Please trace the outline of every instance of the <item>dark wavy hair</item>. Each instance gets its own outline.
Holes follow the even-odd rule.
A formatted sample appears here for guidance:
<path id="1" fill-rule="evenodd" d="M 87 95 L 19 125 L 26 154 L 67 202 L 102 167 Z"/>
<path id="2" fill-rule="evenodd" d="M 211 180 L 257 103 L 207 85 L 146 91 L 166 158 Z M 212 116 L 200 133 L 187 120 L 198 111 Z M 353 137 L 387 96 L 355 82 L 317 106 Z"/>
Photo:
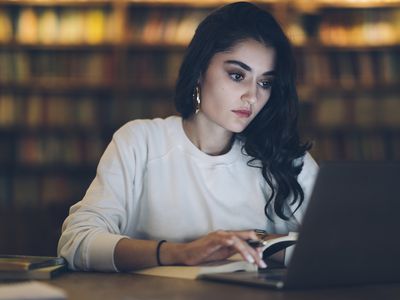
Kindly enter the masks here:
<path id="1" fill-rule="evenodd" d="M 271 14 L 253 4 L 245 2 L 236 2 L 216 10 L 206 17 L 199 25 L 187 49 L 180 69 L 175 92 L 175 107 L 184 119 L 189 117 L 195 112 L 196 104 L 193 98 L 193 92 L 200 76 L 206 72 L 211 59 L 216 53 L 230 50 L 238 43 L 247 39 L 253 39 L 275 49 L 276 54 L 275 69 L 276 75 L 268 102 L 243 132 L 237 135 L 245 142 L 242 151 L 251 157 L 248 163 L 249 166 L 260 168 L 263 176 L 272 191 L 266 203 L 264 211 L 268 218 L 273 219 L 267 209 L 272 202 L 274 211 L 281 219 L 288 220 L 293 216 L 284 212 L 288 206 L 296 205 L 293 213 L 299 208 L 304 199 L 304 193 L 296 178 L 303 168 L 302 158 L 310 147 L 308 143 L 304 144 L 300 142 L 297 126 L 298 112 L 298 98 L 295 83 L 295 62 L 290 43 L 280 26 Z"/>

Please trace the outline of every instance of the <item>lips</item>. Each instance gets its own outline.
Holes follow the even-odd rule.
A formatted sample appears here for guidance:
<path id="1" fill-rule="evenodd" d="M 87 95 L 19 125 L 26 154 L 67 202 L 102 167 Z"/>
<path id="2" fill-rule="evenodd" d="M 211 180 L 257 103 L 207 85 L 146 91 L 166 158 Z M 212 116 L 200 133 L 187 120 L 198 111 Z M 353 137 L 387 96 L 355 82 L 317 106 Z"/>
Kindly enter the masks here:
<path id="1" fill-rule="evenodd" d="M 251 111 L 249 110 L 239 109 L 241 110 L 232 110 L 232 112 L 236 114 L 238 116 L 242 118 L 246 118 L 250 117 L 251 113 Z"/>

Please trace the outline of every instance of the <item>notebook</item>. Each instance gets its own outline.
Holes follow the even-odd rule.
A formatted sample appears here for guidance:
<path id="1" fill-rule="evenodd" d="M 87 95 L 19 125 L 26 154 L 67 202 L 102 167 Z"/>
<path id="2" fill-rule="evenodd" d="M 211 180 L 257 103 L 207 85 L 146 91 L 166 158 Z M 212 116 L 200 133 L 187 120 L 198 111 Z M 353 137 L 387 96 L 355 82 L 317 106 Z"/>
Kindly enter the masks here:
<path id="1" fill-rule="evenodd" d="M 252 272 L 242 272 L 204 275 L 203 279 L 283 289 L 321 287 L 377 283 L 400 282 L 400 241 L 399 237 L 400 227 L 400 163 L 358 162 L 343 162 L 341 163 L 326 163 L 321 165 L 305 215 L 299 233 L 298 240 L 287 268 L 283 269 Z"/>

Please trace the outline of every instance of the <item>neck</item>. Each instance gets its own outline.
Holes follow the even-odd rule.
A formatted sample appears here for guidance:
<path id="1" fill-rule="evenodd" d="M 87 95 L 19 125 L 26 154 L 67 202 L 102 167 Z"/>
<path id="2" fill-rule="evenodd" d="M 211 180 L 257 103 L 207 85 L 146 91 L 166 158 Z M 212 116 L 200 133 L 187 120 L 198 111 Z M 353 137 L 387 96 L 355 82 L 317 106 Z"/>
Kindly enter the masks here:
<path id="1" fill-rule="evenodd" d="M 192 143 L 199 149 L 203 152 L 209 155 L 215 156 L 225 154 L 231 149 L 233 140 L 233 133 L 215 124 L 210 122 L 203 114 L 199 113 L 199 114 L 194 115 L 187 119 L 183 120 L 183 128 L 187 136 Z"/>

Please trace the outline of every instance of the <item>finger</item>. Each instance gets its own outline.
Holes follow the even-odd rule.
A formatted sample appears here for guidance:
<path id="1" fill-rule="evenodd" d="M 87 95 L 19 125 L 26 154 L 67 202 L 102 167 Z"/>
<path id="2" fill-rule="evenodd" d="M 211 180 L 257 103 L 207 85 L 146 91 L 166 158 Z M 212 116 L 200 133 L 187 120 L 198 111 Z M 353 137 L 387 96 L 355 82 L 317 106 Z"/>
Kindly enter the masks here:
<path id="1" fill-rule="evenodd" d="M 262 260 L 260 253 L 255 249 L 254 249 L 247 244 L 247 240 L 252 238 L 256 233 L 252 230 L 247 230 L 245 231 L 217 231 L 211 234 L 212 238 L 209 240 L 210 246 L 209 250 L 208 255 L 212 255 L 212 252 L 219 252 L 224 251 L 224 248 L 236 249 L 234 251 L 240 253 L 242 257 L 246 260 L 251 263 L 255 263 L 259 266 L 264 268 L 265 264 Z"/>
<path id="2" fill-rule="evenodd" d="M 263 253 L 262 248 L 257 248 L 255 249 L 250 247 L 250 253 L 254 256 L 255 262 L 256 263 L 258 267 L 262 268 L 266 268 L 267 266 L 264 260 L 263 259 Z"/>
<path id="3" fill-rule="evenodd" d="M 235 253 L 239 253 L 245 260 L 251 263 L 254 263 L 261 268 L 265 268 L 266 266 L 265 262 L 262 259 L 262 255 L 257 250 L 253 249 L 243 240 L 237 235 L 239 232 L 223 231 L 217 231 L 212 233 L 206 237 L 207 242 L 207 246 L 203 252 L 203 256 L 202 261 L 207 261 L 217 259 L 223 259 L 229 257 Z M 241 231 L 239 235 L 247 238 L 250 231 Z"/>
<path id="4" fill-rule="evenodd" d="M 225 231 L 217 231 L 207 236 L 207 241 L 205 253 L 206 256 L 209 256 L 216 252 L 220 252 L 229 249 L 228 253 L 232 252 L 233 247 L 235 242 L 234 235 Z"/>
<path id="5" fill-rule="evenodd" d="M 265 268 L 266 266 L 265 262 L 261 258 L 259 253 L 254 249 L 247 245 L 247 243 L 241 239 L 235 236 L 233 238 L 235 241 L 234 246 L 240 255 L 247 261 L 251 263 L 254 263 L 261 268 Z"/>
<path id="6" fill-rule="evenodd" d="M 263 260 L 262 257 L 262 253 L 261 253 L 256 249 L 254 249 L 247 244 L 244 239 L 251 239 L 255 237 L 257 240 L 257 236 L 255 231 L 251 230 L 246 230 L 248 231 L 234 231 L 228 232 L 236 237 L 233 238 L 233 239 L 235 243 L 234 246 L 244 259 L 251 263 L 254 263 L 261 268 L 266 268 L 266 264 Z M 261 247 L 260 249 L 259 247 L 260 251 L 262 251 Z"/>

